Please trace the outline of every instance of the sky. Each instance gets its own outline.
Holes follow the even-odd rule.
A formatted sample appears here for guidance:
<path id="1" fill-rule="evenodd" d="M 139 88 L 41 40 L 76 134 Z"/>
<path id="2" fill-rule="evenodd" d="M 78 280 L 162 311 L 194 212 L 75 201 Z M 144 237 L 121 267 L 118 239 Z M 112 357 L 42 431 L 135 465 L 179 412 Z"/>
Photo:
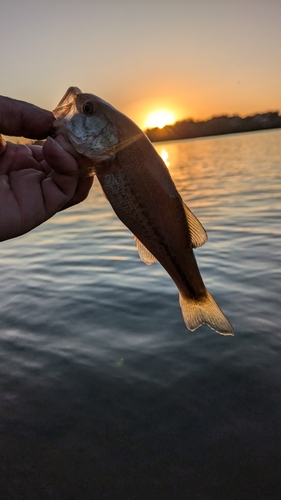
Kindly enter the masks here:
<path id="1" fill-rule="evenodd" d="M 270 111 L 281 111 L 281 0 L 74 0 L 0 0 L 1 11 L 0 52 L 0 94 L 27 101 L 50 110 L 54 108 L 69 86 L 77 86 L 83 91 L 98 95 L 134 120 L 141 128 L 145 128 L 148 113 L 161 108 L 174 112 L 177 120 L 188 118 L 198 120 L 224 114 L 238 114 L 242 116 Z"/>

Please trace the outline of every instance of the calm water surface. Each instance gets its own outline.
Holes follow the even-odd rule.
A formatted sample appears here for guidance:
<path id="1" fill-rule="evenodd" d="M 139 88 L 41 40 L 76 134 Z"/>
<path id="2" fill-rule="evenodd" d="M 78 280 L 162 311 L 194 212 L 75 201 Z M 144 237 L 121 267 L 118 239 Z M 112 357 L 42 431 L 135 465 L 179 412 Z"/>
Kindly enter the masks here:
<path id="1" fill-rule="evenodd" d="M 0 499 L 81 500 L 151 500 L 180 499 L 271 500 L 281 498 L 281 270 L 281 130 L 272 131 L 158 144 L 157 151 L 168 158 L 171 173 L 183 198 L 208 230 L 209 242 L 195 252 L 204 281 L 234 326 L 235 337 L 223 337 L 204 326 L 192 333 L 186 330 L 180 311 L 176 287 L 160 265 L 146 266 L 138 257 L 131 234 L 116 217 L 96 182 L 86 202 L 58 215 L 28 235 L 1 244 L 0 398 Z"/>

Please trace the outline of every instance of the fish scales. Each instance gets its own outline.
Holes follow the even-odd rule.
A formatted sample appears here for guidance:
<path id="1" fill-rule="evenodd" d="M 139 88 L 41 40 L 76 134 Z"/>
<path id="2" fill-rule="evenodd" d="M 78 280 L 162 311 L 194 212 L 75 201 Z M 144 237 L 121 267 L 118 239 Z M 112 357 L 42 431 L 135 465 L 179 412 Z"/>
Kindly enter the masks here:
<path id="1" fill-rule="evenodd" d="M 156 258 L 173 278 L 182 293 L 187 294 L 192 298 L 198 299 L 205 294 L 205 287 L 201 278 L 191 246 L 191 238 L 180 198 L 170 198 L 143 166 L 133 161 L 134 168 L 124 170 L 123 166 L 126 162 L 124 156 L 134 160 L 135 153 L 138 148 L 138 142 L 117 153 L 114 163 L 106 168 L 97 168 L 97 176 L 107 197 L 111 202 L 113 208 L 119 218 L 135 235 Z M 180 265 L 179 261 L 184 262 L 185 266 Z M 174 217 L 169 217 L 172 212 Z M 179 229 L 183 227 L 184 231 Z"/>

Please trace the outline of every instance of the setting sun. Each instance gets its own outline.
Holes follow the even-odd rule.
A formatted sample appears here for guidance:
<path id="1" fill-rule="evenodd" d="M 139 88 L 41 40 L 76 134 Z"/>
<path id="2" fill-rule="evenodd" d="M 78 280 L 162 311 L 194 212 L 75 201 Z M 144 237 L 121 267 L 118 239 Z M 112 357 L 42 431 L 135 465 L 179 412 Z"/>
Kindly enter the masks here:
<path id="1" fill-rule="evenodd" d="M 150 113 L 147 117 L 145 121 L 144 128 L 146 129 L 158 127 L 158 128 L 162 128 L 166 125 L 169 125 L 175 123 L 176 119 L 176 117 L 174 113 L 168 110 L 164 109 L 159 109 Z"/>

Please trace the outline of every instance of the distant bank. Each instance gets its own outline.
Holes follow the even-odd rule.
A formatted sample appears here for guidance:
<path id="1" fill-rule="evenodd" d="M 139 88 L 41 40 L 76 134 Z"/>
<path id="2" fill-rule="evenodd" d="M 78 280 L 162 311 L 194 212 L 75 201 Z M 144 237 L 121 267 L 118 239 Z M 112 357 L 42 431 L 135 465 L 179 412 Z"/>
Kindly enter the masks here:
<path id="1" fill-rule="evenodd" d="M 145 132 L 152 142 L 166 141 L 201 137 L 246 132 L 269 129 L 281 128 L 281 117 L 278 112 L 268 112 L 263 114 L 257 114 L 243 118 L 236 115 L 234 116 L 224 116 L 214 117 L 206 121 L 200 121 L 186 120 L 178 122 L 173 125 L 168 125 L 161 129 L 157 128 L 150 129 Z"/>

